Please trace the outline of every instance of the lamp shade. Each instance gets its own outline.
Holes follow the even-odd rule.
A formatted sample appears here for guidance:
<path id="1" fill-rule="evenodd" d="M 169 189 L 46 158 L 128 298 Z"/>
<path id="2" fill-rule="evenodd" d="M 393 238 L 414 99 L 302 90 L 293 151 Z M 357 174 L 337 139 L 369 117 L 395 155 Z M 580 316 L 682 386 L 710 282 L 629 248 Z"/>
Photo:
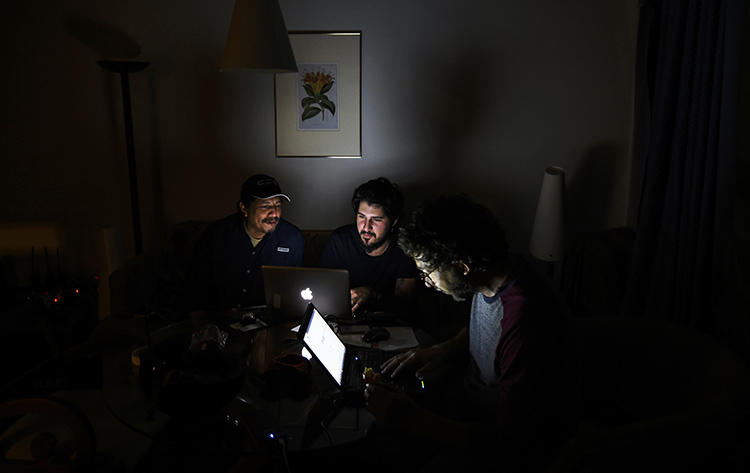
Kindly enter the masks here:
<path id="1" fill-rule="evenodd" d="M 220 69 L 222 71 L 242 69 L 252 69 L 268 72 L 296 72 L 297 68 L 295 58 L 291 46 L 281 10 L 277 0 L 236 0 Z"/>
<path id="2" fill-rule="evenodd" d="M 530 253 L 537 258 L 544 261 L 556 261 L 560 259 L 563 253 L 564 247 L 565 192 L 565 172 L 563 168 L 551 166 L 546 168 L 540 192 L 530 240 Z"/>

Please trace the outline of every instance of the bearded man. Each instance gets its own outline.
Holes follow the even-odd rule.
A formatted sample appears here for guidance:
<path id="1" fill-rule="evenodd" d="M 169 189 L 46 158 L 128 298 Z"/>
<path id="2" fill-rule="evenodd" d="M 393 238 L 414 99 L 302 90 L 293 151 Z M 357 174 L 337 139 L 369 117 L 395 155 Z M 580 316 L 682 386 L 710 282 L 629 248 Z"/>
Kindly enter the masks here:
<path id="1" fill-rule="evenodd" d="M 323 251 L 320 263 L 320 267 L 345 269 L 349 271 L 352 312 L 356 314 L 360 309 L 398 311 L 406 305 L 405 299 L 411 296 L 416 286 L 417 271 L 413 260 L 405 255 L 397 244 L 398 224 L 404 204 L 404 198 L 397 185 L 382 177 L 368 181 L 357 187 L 351 199 L 351 204 L 355 214 L 355 222 L 341 227 L 333 232 Z"/>

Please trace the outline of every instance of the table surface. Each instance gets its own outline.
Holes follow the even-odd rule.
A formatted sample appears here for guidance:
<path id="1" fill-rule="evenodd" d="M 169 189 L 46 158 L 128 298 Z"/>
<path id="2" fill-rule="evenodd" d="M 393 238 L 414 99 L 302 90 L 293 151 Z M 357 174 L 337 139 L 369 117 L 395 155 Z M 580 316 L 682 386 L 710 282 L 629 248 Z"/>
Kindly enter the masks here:
<path id="1" fill-rule="evenodd" d="M 331 394 L 334 385 L 317 362 L 312 363 L 310 394 L 302 400 L 283 397 L 276 399 L 265 397 L 257 378 L 271 367 L 276 357 L 288 353 L 300 353 L 301 345 L 292 329 L 296 324 L 277 325 L 243 333 L 230 327 L 225 317 L 218 325 L 228 335 L 224 352 L 244 363 L 240 391 L 225 405 L 202 414 L 196 405 L 195 415 L 180 416 L 179 423 L 184 431 L 208 418 L 222 424 L 221 429 L 241 431 L 242 441 L 235 446 L 243 451 L 264 449 L 272 434 L 275 438 L 284 437 L 288 451 L 327 447 L 363 438 L 374 419 L 365 408 L 343 407 L 313 441 L 303 445 L 302 439 L 308 415 L 320 398 Z M 159 398 L 163 393 L 158 386 L 150 390 L 150 395 L 142 386 L 142 381 L 135 372 L 131 357 L 131 352 L 144 344 L 146 330 L 144 320 L 133 319 L 128 329 L 134 337 L 130 342 L 120 342 L 120 346 L 106 352 L 103 357 L 103 397 L 113 415 L 130 429 L 150 439 L 157 438 L 174 426 L 175 416 L 165 412 L 159 405 Z M 196 330 L 204 325 L 206 321 L 184 320 L 149 331 L 152 347 L 157 347 L 169 339 L 181 340 L 184 346 Z"/>
<path id="2" fill-rule="evenodd" d="M 175 322 L 154 320 L 143 317 L 124 318 L 110 317 L 100 322 L 87 342 L 68 355 L 73 359 L 81 358 L 101 360 L 101 383 L 98 378 L 99 364 L 92 365 L 97 377 L 95 385 L 63 388 L 53 394 L 81 408 L 95 430 L 97 455 L 121 471 L 267 471 L 268 464 L 278 462 L 279 441 L 270 439 L 270 434 L 282 439 L 287 452 L 323 449 L 363 438 L 375 419 L 365 408 L 344 407 L 338 410 L 325 429 L 321 429 L 311 442 L 302 442 L 310 412 L 316 412 L 320 401 L 337 392 L 333 381 L 316 361 L 312 363 L 310 393 L 302 399 L 280 398 L 273 399 L 263 395 L 258 379 L 260 374 L 266 372 L 277 356 L 286 353 L 300 353 L 301 346 L 291 324 L 268 327 L 252 332 L 230 329 L 231 318 L 219 317 L 219 324 L 228 336 L 225 351 L 243 361 L 241 385 L 221 407 L 207 413 L 196 408 L 196 415 L 175 416 L 163 411 L 158 402 L 162 391 L 156 388 L 147 393 L 134 369 L 131 356 L 134 350 L 145 346 L 149 340 L 154 348 L 171 339 L 177 339 L 185 348 L 195 331 L 211 321 L 188 319 Z M 415 331 L 420 344 L 429 343 L 429 339 Z"/>

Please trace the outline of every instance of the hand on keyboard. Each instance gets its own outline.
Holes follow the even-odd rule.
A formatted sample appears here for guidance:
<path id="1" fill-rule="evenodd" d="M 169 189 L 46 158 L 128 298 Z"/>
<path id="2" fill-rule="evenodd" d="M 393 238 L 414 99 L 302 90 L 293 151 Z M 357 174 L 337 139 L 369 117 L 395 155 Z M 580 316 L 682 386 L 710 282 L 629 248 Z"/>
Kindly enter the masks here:
<path id="1" fill-rule="evenodd" d="M 377 419 L 391 423 L 398 423 L 404 421 L 404 414 L 408 411 L 413 409 L 416 405 L 414 401 L 404 390 L 390 382 L 387 378 L 382 376 L 378 373 L 374 373 L 371 381 L 367 383 L 364 392 L 365 406 Z"/>

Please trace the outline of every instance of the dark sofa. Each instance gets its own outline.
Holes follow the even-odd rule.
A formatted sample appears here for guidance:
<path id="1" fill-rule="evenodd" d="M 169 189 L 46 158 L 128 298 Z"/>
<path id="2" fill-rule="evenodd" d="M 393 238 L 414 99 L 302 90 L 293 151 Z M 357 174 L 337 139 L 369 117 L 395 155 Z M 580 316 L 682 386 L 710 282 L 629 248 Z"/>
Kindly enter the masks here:
<path id="1" fill-rule="evenodd" d="M 174 226 L 166 243 L 127 260 L 123 266 L 112 272 L 109 279 L 110 285 L 111 316 L 129 316 L 157 311 L 169 312 L 175 309 L 180 287 L 184 280 L 186 271 L 198 239 L 210 222 L 202 221 L 188 221 Z M 324 230 L 302 230 L 305 242 L 304 266 L 315 266 L 331 232 Z"/>

